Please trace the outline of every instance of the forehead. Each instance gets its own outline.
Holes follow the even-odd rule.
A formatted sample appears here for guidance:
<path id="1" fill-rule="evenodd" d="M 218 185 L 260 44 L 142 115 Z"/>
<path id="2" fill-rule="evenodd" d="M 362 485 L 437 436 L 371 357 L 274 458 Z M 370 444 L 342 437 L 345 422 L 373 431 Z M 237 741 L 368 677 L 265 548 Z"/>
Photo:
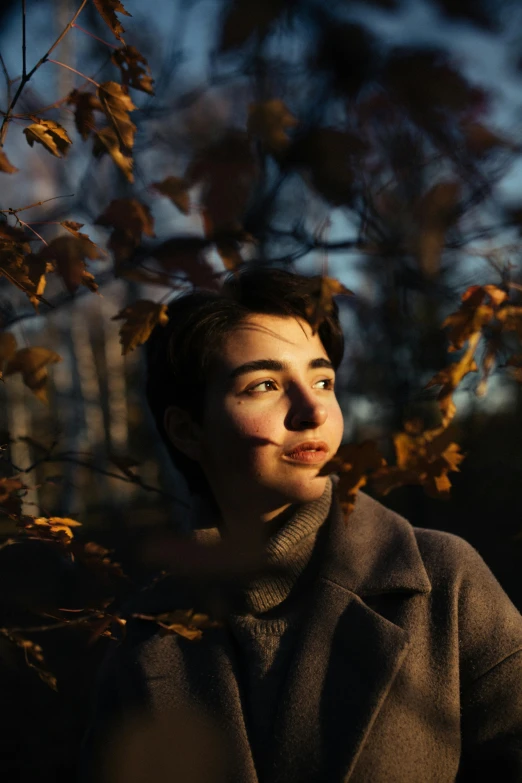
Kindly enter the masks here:
<path id="1" fill-rule="evenodd" d="M 301 318 L 255 314 L 245 319 L 233 330 L 226 335 L 223 341 L 217 363 L 225 370 L 233 368 L 240 363 L 256 359 L 281 359 L 290 363 L 309 360 L 313 353 L 313 358 L 327 355 L 318 333 L 313 334 L 310 325 Z"/>

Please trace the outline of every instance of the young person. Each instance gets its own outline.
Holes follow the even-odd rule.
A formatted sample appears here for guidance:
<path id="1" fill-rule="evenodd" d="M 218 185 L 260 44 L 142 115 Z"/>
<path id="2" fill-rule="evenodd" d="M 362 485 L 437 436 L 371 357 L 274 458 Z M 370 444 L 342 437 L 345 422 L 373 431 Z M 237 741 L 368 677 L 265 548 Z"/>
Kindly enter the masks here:
<path id="1" fill-rule="evenodd" d="M 148 344 L 148 400 L 175 465 L 182 471 L 193 494 L 206 499 L 198 518 L 192 519 L 192 540 L 214 544 L 214 552 L 228 553 L 227 570 L 216 557 L 199 581 L 182 569 L 143 599 L 146 611 L 218 608 L 222 625 L 205 629 L 199 642 L 163 632 L 153 623 L 135 619 L 103 670 L 97 708 L 84 753 L 87 766 L 96 758 L 96 781 L 103 779 L 99 759 L 106 758 L 106 780 L 143 780 L 137 768 L 147 766 L 146 780 L 199 780 L 253 783 L 445 783 L 482 780 L 522 781 L 522 618 L 478 553 L 466 541 L 452 534 L 417 528 L 361 491 L 346 525 L 335 492 L 336 477 L 320 475 L 342 441 L 343 418 L 335 392 L 335 375 L 343 354 L 343 338 L 335 305 L 315 334 L 309 322 L 317 280 L 270 268 L 250 267 L 228 279 L 220 293 L 199 291 L 178 297 L 169 307 L 169 324 L 156 330 Z M 136 730 L 123 741 L 112 731 L 130 716 L 137 716 Z M 250 557 L 258 546 L 263 558 Z"/>

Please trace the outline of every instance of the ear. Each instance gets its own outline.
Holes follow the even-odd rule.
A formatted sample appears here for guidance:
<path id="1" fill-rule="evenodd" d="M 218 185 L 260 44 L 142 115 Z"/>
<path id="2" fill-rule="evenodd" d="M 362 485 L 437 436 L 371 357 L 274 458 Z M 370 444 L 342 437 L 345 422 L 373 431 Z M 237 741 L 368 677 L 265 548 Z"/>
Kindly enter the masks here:
<path id="1" fill-rule="evenodd" d="M 184 454 L 195 461 L 199 461 L 200 455 L 200 448 L 201 430 L 200 426 L 193 421 L 189 413 L 185 410 L 176 406 L 171 406 L 166 409 L 164 416 L 164 427 L 169 439 L 176 448 Z"/>

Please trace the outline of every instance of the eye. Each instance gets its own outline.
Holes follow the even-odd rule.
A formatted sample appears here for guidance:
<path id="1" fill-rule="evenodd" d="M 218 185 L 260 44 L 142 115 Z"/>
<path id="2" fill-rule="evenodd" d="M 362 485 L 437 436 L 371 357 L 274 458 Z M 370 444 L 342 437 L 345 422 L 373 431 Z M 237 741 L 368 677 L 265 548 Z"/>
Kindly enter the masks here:
<path id="1" fill-rule="evenodd" d="M 333 390 L 335 382 L 334 379 L 328 378 L 324 378 L 326 379 L 322 379 L 316 383 L 321 383 L 325 384 L 324 390 Z"/>
<path id="2" fill-rule="evenodd" d="M 255 391 L 259 387 L 265 385 L 270 385 L 275 386 L 275 382 L 270 380 L 268 380 L 260 382 L 253 387 L 251 387 L 246 391 L 251 392 Z"/>

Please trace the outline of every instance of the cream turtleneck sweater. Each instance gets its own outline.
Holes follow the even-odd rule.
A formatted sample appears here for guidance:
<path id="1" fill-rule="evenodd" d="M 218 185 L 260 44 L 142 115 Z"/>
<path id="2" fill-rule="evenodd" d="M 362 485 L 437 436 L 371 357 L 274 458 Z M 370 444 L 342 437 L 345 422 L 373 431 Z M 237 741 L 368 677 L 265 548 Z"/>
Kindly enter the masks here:
<path id="1" fill-rule="evenodd" d="M 267 573 L 261 573 L 243 585 L 238 592 L 234 610 L 226 619 L 237 648 L 238 666 L 241 675 L 240 692 L 244 694 L 243 711 L 259 779 L 263 781 L 263 772 L 272 743 L 274 720 L 277 706 L 306 606 L 306 599 L 319 565 L 322 532 L 330 509 L 332 496 L 332 481 L 328 480 L 323 496 L 317 500 L 298 506 L 293 515 L 269 539 L 265 548 Z M 208 540 L 219 538 L 219 530 L 206 528 L 202 537 Z"/>

